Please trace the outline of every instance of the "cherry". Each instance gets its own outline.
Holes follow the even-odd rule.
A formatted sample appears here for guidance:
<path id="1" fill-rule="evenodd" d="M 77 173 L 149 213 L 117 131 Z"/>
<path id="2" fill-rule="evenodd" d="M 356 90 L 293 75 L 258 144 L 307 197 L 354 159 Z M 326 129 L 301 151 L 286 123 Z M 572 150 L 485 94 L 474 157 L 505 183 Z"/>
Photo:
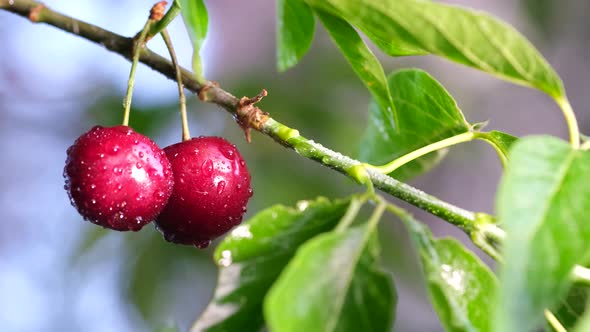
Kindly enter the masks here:
<path id="1" fill-rule="evenodd" d="M 174 189 L 167 206 L 156 220 L 156 226 L 163 234 L 166 240 L 170 242 L 189 245 L 194 245 L 200 248 L 207 247 L 213 239 L 223 234 L 241 222 L 248 201 L 252 195 L 252 190 L 250 186 L 250 175 L 243 159 L 236 147 L 221 137 L 198 137 L 166 147 L 164 150 L 171 163 L 175 182 Z"/>
<path id="2" fill-rule="evenodd" d="M 88 132 L 80 136 L 67 151 L 67 158 L 64 170 L 65 186 L 73 205 L 86 220 L 104 227 L 120 231 L 138 231 L 145 225 L 154 220 L 164 207 L 172 192 L 173 182 L 170 163 L 161 149 L 149 138 L 134 131 L 130 127 L 124 126 L 107 127 L 95 126 Z"/>

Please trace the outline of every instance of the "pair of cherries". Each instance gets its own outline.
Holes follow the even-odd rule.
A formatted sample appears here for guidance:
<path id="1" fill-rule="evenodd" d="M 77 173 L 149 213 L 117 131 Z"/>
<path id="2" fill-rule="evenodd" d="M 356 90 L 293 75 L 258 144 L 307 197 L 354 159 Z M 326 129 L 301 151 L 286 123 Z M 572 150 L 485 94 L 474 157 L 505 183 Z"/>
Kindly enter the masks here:
<path id="1" fill-rule="evenodd" d="M 153 221 L 166 240 L 174 243 L 206 247 L 215 238 L 223 234 L 241 222 L 248 201 L 252 195 L 250 176 L 244 160 L 235 146 L 221 137 L 200 137 L 174 144 L 162 150 L 149 138 L 126 126 L 105 127 L 96 126 L 88 132 L 79 137 L 67 151 L 66 165 L 64 170 L 65 186 L 72 204 L 85 219 L 100 226 L 120 231 L 137 231 L 147 224 Z"/>

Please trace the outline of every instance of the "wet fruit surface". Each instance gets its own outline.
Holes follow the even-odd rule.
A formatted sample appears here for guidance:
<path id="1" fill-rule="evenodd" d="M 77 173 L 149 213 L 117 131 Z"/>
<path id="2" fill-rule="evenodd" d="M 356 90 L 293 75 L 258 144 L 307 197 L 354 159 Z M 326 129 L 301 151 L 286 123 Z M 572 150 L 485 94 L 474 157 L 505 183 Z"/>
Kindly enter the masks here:
<path id="1" fill-rule="evenodd" d="M 65 187 L 73 205 L 85 219 L 101 226 L 120 231 L 136 231 L 155 219 L 165 206 L 172 192 L 173 180 L 170 164 L 163 151 L 149 138 L 134 131 L 128 126 L 105 127 L 97 126 L 78 138 L 68 150 L 64 175 L 66 183 Z"/>
<path id="2" fill-rule="evenodd" d="M 252 190 L 250 186 L 250 176 L 242 157 L 234 145 L 219 137 L 200 137 L 172 145 L 164 149 L 172 165 L 175 184 L 173 193 L 166 207 L 156 222 L 156 226 L 163 234 L 167 241 L 201 247 L 206 247 L 211 240 L 223 234 L 241 222 L 248 201 L 252 194 Z"/>

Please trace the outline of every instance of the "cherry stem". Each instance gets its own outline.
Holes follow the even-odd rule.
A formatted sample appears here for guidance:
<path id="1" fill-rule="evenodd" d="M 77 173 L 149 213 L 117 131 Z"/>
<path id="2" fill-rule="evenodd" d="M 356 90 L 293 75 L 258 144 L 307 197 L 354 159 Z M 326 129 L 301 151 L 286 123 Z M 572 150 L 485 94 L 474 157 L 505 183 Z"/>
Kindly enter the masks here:
<path id="1" fill-rule="evenodd" d="M 151 24 L 153 20 L 150 17 L 139 34 L 139 36 L 135 38 L 133 50 L 133 55 L 130 73 L 129 76 L 126 95 L 123 103 L 124 107 L 124 115 L 122 124 L 125 126 L 129 126 L 129 120 L 132 97 L 134 87 L 135 79 L 135 74 L 137 66 L 140 56 L 142 50 L 144 46 L 145 40 Z"/>
<path id="2" fill-rule="evenodd" d="M 176 80 L 178 84 L 179 97 L 180 105 L 180 111 L 182 127 L 182 140 L 185 141 L 190 140 L 191 138 L 188 122 L 186 106 L 186 98 L 184 92 L 184 86 L 182 82 L 182 73 L 181 68 L 178 63 L 176 55 L 167 29 L 163 29 L 160 33 L 163 39 L 170 54 L 173 66 L 174 66 L 176 74 Z"/>

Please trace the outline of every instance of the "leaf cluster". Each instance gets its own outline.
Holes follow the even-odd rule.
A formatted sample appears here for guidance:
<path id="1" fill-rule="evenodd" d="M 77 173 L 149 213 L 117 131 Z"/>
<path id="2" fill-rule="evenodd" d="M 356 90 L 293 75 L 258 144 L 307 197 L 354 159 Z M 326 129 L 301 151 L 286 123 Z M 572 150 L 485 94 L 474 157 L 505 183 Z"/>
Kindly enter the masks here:
<path id="1" fill-rule="evenodd" d="M 511 26 L 488 14 L 471 9 L 423 0 L 277 0 L 277 69 L 284 72 L 296 65 L 309 50 L 319 21 L 370 94 L 367 129 L 360 140 L 359 163 L 403 182 L 427 172 L 439 163 L 449 146 L 477 139 L 487 142 L 497 153 L 505 169 L 496 198 L 497 217 L 474 218 L 473 225 L 464 228 L 476 244 L 502 262 L 497 275 L 464 245 L 452 238 L 435 239 L 426 226 L 404 211 L 375 194 L 370 185 L 366 194 L 357 194 L 341 199 L 320 198 L 301 202 L 295 208 L 277 205 L 263 210 L 232 231 L 215 250 L 214 259 L 219 268 L 218 284 L 212 299 L 193 327 L 193 331 L 257 331 L 266 328 L 273 331 L 389 331 L 394 326 L 397 297 L 393 279 L 382 267 L 377 224 L 386 210 L 396 215 L 404 223 L 415 246 L 431 303 L 446 331 L 484 331 L 507 332 L 534 331 L 546 324 L 560 332 L 566 329 L 580 332 L 589 330 L 590 314 L 586 310 L 587 288 L 575 282 L 571 272 L 590 262 L 590 224 L 586 215 L 590 202 L 590 183 L 585 178 L 590 172 L 590 154 L 587 143 L 580 145 L 580 134 L 561 80 L 555 71 L 531 43 Z M 562 110 L 570 131 L 570 143 L 549 136 L 517 137 L 500 131 L 483 131 L 482 124 L 468 121 L 454 98 L 433 76 L 420 69 L 401 69 L 388 74 L 368 45 L 369 41 L 384 54 L 391 57 L 434 55 L 513 83 L 535 89 L 550 96 Z M 205 4 L 200 1 L 180 1 L 181 11 L 195 49 L 193 70 L 202 79 L 202 66 L 198 55 L 207 31 L 207 16 Z M 369 202 L 374 204 L 373 213 L 365 218 L 357 213 Z"/>

